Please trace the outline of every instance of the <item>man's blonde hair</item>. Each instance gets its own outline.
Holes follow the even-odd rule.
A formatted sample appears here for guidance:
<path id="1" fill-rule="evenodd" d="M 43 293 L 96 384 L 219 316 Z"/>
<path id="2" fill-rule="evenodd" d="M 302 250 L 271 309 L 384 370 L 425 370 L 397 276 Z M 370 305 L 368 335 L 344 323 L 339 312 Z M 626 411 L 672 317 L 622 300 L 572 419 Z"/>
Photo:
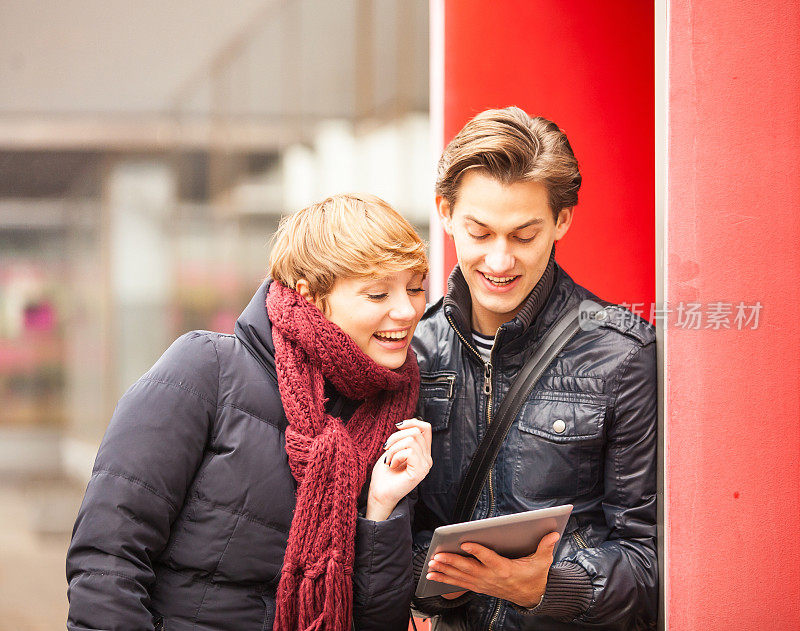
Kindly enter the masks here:
<path id="1" fill-rule="evenodd" d="M 313 297 L 323 303 L 337 279 L 388 275 L 407 270 L 426 275 L 429 269 L 424 244 L 409 222 L 387 203 L 376 196 L 364 194 L 339 194 L 327 198 L 282 219 L 273 239 L 269 273 L 272 278 L 294 289 L 298 280 L 306 279 Z"/>

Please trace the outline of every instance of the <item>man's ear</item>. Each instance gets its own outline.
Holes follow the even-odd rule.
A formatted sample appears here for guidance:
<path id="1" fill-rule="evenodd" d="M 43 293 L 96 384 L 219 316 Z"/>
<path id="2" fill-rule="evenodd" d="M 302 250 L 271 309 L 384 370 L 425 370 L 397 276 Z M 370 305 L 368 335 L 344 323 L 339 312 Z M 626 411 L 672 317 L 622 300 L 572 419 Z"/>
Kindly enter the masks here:
<path id="1" fill-rule="evenodd" d="M 453 235 L 452 222 L 452 209 L 447 199 L 440 195 L 436 195 L 435 201 L 439 217 L 444 230 L 447 234 L 451 236 Z"/>
<path id="2" fill-rule="evenodd" d="M 309 302 L 316 303 L 312 294 L 311 294 L 308 281 L 302 278 L 296 282 L 295 287 L 296 292 L 304 299 Z"/>
<path id="3" fill-rule="evenodd" d="M 565 208 L 560 211 L 556 224 L 555 237 L 555 242 L 563 238 L 571 225 L 573 214 L 573 208 Z"/>

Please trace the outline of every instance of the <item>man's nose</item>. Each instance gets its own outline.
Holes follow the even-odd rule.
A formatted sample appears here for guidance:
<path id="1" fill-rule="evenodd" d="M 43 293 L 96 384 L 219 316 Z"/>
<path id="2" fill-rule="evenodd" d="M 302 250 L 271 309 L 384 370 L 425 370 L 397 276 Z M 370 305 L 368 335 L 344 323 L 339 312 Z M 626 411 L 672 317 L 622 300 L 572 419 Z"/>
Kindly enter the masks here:
<path id="1" fill-rule="evenodd" d="M 515 262 L 514 258 L 508 250 L 507 244 L 501 243 L 491 250 L 485 257 L 485 264 L 490 272 L 500 275 L 513 269 Z"/>

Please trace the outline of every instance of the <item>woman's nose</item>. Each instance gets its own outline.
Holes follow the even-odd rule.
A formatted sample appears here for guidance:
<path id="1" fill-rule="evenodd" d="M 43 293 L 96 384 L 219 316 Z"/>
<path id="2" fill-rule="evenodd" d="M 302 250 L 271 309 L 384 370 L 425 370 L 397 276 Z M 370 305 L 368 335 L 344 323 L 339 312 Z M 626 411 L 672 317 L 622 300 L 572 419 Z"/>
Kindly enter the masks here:
<path id="1" fill-rule="evenodd" d="M 408 322 L 414 319 L 416 311 L 408 296 L 407 296 L 405 292 L 394 300 L 389 315 L 393 319 L 403 322 Z"/>

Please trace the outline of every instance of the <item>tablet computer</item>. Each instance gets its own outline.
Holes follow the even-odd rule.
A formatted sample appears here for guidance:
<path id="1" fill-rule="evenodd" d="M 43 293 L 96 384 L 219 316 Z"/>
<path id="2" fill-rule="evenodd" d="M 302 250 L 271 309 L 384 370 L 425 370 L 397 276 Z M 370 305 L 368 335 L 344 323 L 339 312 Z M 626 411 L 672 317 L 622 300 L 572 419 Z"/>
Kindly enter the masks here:
<path id="1" fill-rule="evenodd" d="M 535 552 L 541 539 L 547 534 L 555 531 L 562 535 L 573 506 L 568 504 L 554 507 L 438 527 L 434 532 L 415 594 L 418 597 L 429 597 L 463 590 L 463 588 L 426 579 L 430 560 L 438 552 L 449 552 L 469 556 L 460 548 L 461 544 L 469 542 L 480 544 L 493 550 L 499 555 L 510 558 L 518 558 L 529 555 Z"/>

